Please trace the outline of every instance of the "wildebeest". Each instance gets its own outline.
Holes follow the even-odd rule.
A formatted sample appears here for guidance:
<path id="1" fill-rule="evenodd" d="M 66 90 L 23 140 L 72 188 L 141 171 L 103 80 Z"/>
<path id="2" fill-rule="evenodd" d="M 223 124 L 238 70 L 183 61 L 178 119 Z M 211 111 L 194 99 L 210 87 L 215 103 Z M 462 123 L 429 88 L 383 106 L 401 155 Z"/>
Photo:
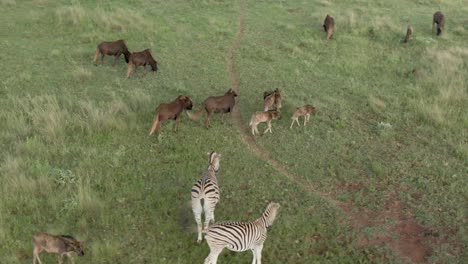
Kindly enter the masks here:
<path id="1" fill-rule="evenodd" d="M 437 24 L 437 35 L 441 35 L 444 30 L 445 24 L 445 18 L 444 14 L 440 11 L 438 11 L 434 13 L 433 18 L 432 27 L 432 31 L 434 31 L 434 24 Z"/>
<path id="2" fill-rule="evenodd" d="M 235 104 L 235 98 L 237 94 L 234 90 L 230 89 L 222 96 L 209 96 L 203 103 L 198 112 L 194 114 L 187 112 L 189 118 L 193 120 L 198 119 L 202 116 L 204 109 L 207 113 L 207 117 L 205 123 L 206 128 L 209 128 L 210 124 L 210 118 L 212 113 L 216 113 L 220 112 L 224 114 L 225 113 L 231 112 Z"/>
<path id="3" fill-rule="evenodd" d="M 280 112 L 278 111 L 266 111 L 262 112 L 260 111 L 256 111 L 251 117 L 251 119 L 249 125 L 251 128 L 252 135 L 259 134 L 260 134 L 257 127 L 260 123 L 266 122 L 267 124 L 267 129 L 262 133 L 264 134 L 268 132 L 272 133 L 271 127 L 271 123 L 273 119 L 274 120 L 280 119 Z"/>
<path id="4" fill-rule="evenodd" d="M 165 120 L 172 119 L 176 120 L 176 124 L 174 126 L 173 130 L 175 133 L 179 125 L 181 116 L 180 116 L 184 109 L 191 110 L 193 105 L 191 98 L 187 96 L 179 95 L 173 102 L 167 103 L 162 103 L 156 108 L 154 118 L 153 124 L 150 131 L 149 135 L 151 135 L 156 131 L 154 130 L 160 131 L 160 123 Z"/>
<path id="5" fill-rule="evenodd" d="M 408 25 L 406 36 L 403 42 L 406 43 L 408 43 L 410 40 L 413 34 L 413 29 L 411 25 Z"/>
<path id="6" fill-rule="evenodd" d="M 75 252 L 80 256 L 84 256 L 83 246 L 83 242 L 77 240 L 71 236 L 67 235 L 53 235 L 45 233 L 39 233 L 33 236 L 33 243 L 34 247 L 33 252 L 33 264 L 35 264 L 36 260 L 41 264 L 42 263 L 38 255 L 44 250 L 49 253 L 54 253 L 59 254 L 58 261 L 59 264 L 62 264 L 63 255 L 67 255 L 71 262 L 71 263 L 75 263 L 72 257 L 72 253 Z"/>
<path id="7" fill-rule="evenodd" d="M 330 16 L 327 14 L 325 19 L 324 22 L 323 26 L 324 30 L 327 34 L 327 40 L 329 40 L 332 36 L 334 32 L 334 18 Z"/>
<path id="8" fill-rule="evenodd" d="M 297 122 L 298 126 L 300 126 L 300 124 L 298 120 L 300 116 L 304 116 L 304 126 L 305 126 L 307 121 L 309 121 L 310 117 L 311 114 L 315 114 L 315 107 L 312 105 L 308 104 L 297 108 L 296 109 L 292 116 L 292 122 L 290 128 L 292 128 L 294 124 L 294 122 Z"/>
<path id="9" fill-rule="evenodd" d="M 158 69 L 158 65 L 157 67 L 158 62 L 155 60 L 153 55 L 150 49 L 145 49 L 145 50 L 138 52 L 134 52 L 130 54 L 128 66 L 127 77 L 128 79 L 134 68 L 136 69 L 137 67 L 142 66 L 146 69 L 146 65 L 150 65 L 152 70 L 156 72 Z"/>
<path id="10" fill-rule="evenodd" d="M 281 90 L 277 88 L 273 91 L 268 91 L 264 92 L 264 111 L 268 111 L 274 109 L 278 111 L 281 111 L 283 97 L 282 96 Z"/>
<path id="11" fill-rule="evenodd" d="M 115 56 L 114 63 L 114 65 L 118 58 L 123 54 L 127 63 L 129 62 L 129 59 L 130 53 L 127 46 L 125 41 L 121 39 L 121 40 L 105 42 L 100 43 L 97 47 L 94 59 L 95 64 L 97 65 L 97 61 L 100 55 L 101 57 L 101 64 L 103 64 L 105 54 L 106 55 Z"/>

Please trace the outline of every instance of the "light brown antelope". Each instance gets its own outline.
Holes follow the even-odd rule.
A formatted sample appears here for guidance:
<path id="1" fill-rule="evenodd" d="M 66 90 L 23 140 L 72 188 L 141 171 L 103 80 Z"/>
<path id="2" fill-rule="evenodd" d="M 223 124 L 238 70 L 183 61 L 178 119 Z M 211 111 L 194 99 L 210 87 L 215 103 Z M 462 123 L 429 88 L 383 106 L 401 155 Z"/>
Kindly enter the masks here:
<path id="1" fill-rule="evenodd" d="M 276 110 L 276 111 L 280 112 L 281 110 L 283 97 L 280 88 L 279 90 L 278 88 L 273 91 L 268 91 L 264 92 L 264 111 Z"/>

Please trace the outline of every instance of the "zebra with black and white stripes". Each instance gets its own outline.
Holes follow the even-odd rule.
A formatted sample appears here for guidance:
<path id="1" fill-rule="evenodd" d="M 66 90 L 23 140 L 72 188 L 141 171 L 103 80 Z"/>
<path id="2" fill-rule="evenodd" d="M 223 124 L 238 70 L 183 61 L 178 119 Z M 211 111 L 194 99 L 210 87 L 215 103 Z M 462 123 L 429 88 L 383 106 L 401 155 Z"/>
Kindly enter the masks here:
<path id="1" fill-rule="evenodd" d="M 252 264 L 261 264 L 261 254 L 267 235 L 267 229 L 272 226 L 280 206 L 278 203 L 270 202 L 260 218 L 252 222 L 247 223 L 237 222 L 221 222 L 210 226 L 205 232 L 206 233 L 205 237 L 210 249 L 210 253 L 205 260 L 204 264 L 216 264 L 219 255 L 225 247 L 232 251 L 240 252 L 250 250 L 253 252 L 253 260 Z"/>
<path id="2" fill-rule="evenodd" d="M 219 189 L 216 175 L 219 169 L 220 165 L 220 160 L 221 154 L 212 151 L 209 155 L 209 163 L 207 171 L 203 177 L 198 180 L 193 186 L 191 192 L 192 210 L 193 210 L 198 230 L 198 236 L 197 241 L 199 244 L 202 240 L 202 224 L 201 222 L 202 214 L 203 210 L 205 214 L 204 230 L 208 228 L 210 221 L 213 222 L 215 221 L 214 215 L 214 211 L 216 206 L 220 199 L 220 193 Z"/>

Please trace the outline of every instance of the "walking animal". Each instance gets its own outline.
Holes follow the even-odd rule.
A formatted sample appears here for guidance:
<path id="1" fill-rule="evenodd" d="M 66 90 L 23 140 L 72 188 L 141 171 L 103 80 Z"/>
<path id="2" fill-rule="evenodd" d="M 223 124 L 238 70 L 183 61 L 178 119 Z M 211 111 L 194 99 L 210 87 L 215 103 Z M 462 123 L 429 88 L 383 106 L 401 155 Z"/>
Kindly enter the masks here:
<path id="1" fill-rule="evenodd" d="M 145 49 L 145 50 L 138 52 L 134 52 L 129 56 L 129 60 L 127 74 L 127 78 L 129 78 L 130 74 L 140 66 L 143 66 L 145 70 L 147 65 L 150 65 L 152 70 L 153 71 L 157 72 L 158 68 L 157 64 L 159 63 L 155 60 L 151 50 L 149 49 Z"/>
<path id="2" fill-rule="evenodd" d="M 38 255 L 44 250 L 49 253 L 54 253 L 59 254 L 58 259 L 58 263 L 62 264 L 63 255 L 67 255 L 71 262 L 73 264 L 74 262 L 72 255 L 73 252 L 77 253 L 79 257 L 80 256 L 84 256 L 84 253 L 82 244 L 83 242 L 77 240 L 71 236 L 65 235 L 53 235 L 45 233 L 39 233 L 34 235 L 32 241 L 34 246 L 33 253 L 33 264 L 36 264 L 36 260 L 41 264 L 42 263 Z"/>
<path id="3" fill-rule="evenodd" d="M 408 25 L 406 36 L 403 42 L 406 43 L 408 43 L 412 37 L 413 33 L 413 29 L 411 25 Z"/>
<path id="4" fill-rule="evenodd" d="M 324 30 L 327 34 L 327 40 L 330 40 L 334 32 L 334 18 L 330 16 L 327 14 L 325 19 L 324 22 L 323 26 Z"/>
<path id="5" fill-rule="evenodd" d="M 220 160 L 221 154 L 212 151 L 209 155 L 209 164 L 206 173 L 192 186 L 191 193 L 192 209 L 196 220 L 198 231 L 198 236 L 197 241 L 199 244 L 202 240 L 202 228 L 201 217 L 203 210 L 205 214 L 204 229 L 205 231 L 208 227 L 210 222 L 215 222 L 214 211 L 216 206 L 220 199 L 220 192 L 216 175 L 220 166 Z"/>
<path id="6" fill-rule="evenodd" d="M 307 121 L 309 121 L 310 117 L 311 114 L 315 114 L 315 107 L 312 105 L 307 104 L 307 105 L 302 106 L 297 108 L 296 109 L 292 116 L 292 122 L 290 128 L 290 130 L 293 126 L 295 121 L 296 123 L 297 121 L 298 126 L 300 126 L 300 124 L 298 120 L 300 116 L 304 116 L 304 126 L 305 126 Z"/>
<path id="7" fill-rule="evenodd" d="M 187 96 L 179 95 L 173 102 L 167 103 L 162 103 L 156 108 L 154 118 L 153 124 L 150 131 L 149 135 L 152 135 L 156 129 L 159 133 L 160 131 L 161 122 L 168 119 L 173 119 L 177 121 L 173 129 L 175 133 L 179 125 L 181 116 L 180 116 L 184 109 L 191 110 L 193 105 L 191 98 Z"/>
<path id="8" fill-rule="evenodd" d="M 268 111 L 274 109 L 278 111 L 278 112 L 281 110 L 283 97 L 281 92 L 278 88 L 273 91 L 268 91 L 264 92 L 264 111 Z"/>
<path id="9" fill-rule="evenodd" d="M 253 114 L 250 121 L 249 126 L 251 126 L 251 129 L 252 135 L 259 134 L 260 134 L 257 128 L 257 125 L 263 122 L 267 122 L 267 129 L 262 133 L 264 134 L 268 132 L 272 133 L 271 126 L 271 124 L 272 120 L 276 120 L 280 118 L 280 112 L 276 111 L 263 111 L 265 112 L 258 111 Z"/>
<path id="10" fill-rule="evenodd" d="M 207 242 L 210 249 L 210 253 L 203 263 L 208 264 L 217 264 L 217 259 L 222 250 L 227 247 L 229 250 L 239 252 L 250 250 L 253 252 L 253 264 L 261 264 L 261 255 L 264 243 L 267 237 L 267 229 L 272 226 L 274 222 L 280 207 L 279 203 L 270 202 L 260 218 L 252 222 L 245 223 L 241 222 L 220 222 L 210 226 L 206 232 L 205 239 Z"/>
<path id="11" fill-rule="evenodd" d="M 116 40 L 118 41 L 101 42 L 97 47 L 95 55 L 94 60 L 95 65 L 97 65 L 97 61 L 100 55 L 101 59 L 101 64 L 103 64 L 105 55 L 115 56 L 114 63 L 113 63 L 115 66 L 115 62 L 119 59 L 119 57 L 123 54 L 127 63 L 129 62 L 129 57 L 131 53 L 129 51 L 126 42 L 123 40 Z"/>
<path id="12" fill-rule="evenodd" d="M 235 104 L 235 98 L 237 94 L 234 90 L 230 89 L 222 96 L 209 96 L 203 103 L 199 111 L 194 114 L 187 112 L 190 119 L 194 120 L 199 119 L 202 115 L 204 109 L 207 113 L 207 117 L 205 123 L 206 128 L 209 128 L 211 126 L 210 122 L 210 118 L 213 113 L 217 113 L 221 112 L 224 119 L 224 114 L 232 111 Z"/>
<path id="13" fill-rule="evenodd" d="M 432 27 L 432 31 L 434 31 L 434 24 L 437 24 L 437 35 L 441 35 L 443 33 L 445 26 L 445 18 L 444 14 L 440 11 L 438 11 L 434 13 L 433 18 Z"/>

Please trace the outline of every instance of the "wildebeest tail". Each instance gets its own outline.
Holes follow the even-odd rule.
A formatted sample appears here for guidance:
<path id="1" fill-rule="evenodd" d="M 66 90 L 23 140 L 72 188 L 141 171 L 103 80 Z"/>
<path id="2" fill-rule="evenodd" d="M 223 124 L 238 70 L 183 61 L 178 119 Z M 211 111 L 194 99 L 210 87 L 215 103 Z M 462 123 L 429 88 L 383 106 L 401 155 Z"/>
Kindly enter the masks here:
<path id="1" fill-rule="evenodd" d="M 152 127 L 151 128 L 149 135 L 151 136 L 153 134 L 157 127 L 159 122 L 159 114 L 157 110 L 156 111 Z"/>
<path id="2" fill-rule="evenodd" d="M 96 49 L 96 51 L 94 59 L 94 63 L 96 64 L 98 59 L 101 54 L 99 47 Z"/>
<path id="3" fill-rule="evenodd" d="M 187 111 L 187 114 L 191 120 L 196 120 L 200 118 L 202 116 L 204 108 L 205 108 L 203 104 L 200 108 L 200 110 L 194 114 L 191 113 Z"/>

